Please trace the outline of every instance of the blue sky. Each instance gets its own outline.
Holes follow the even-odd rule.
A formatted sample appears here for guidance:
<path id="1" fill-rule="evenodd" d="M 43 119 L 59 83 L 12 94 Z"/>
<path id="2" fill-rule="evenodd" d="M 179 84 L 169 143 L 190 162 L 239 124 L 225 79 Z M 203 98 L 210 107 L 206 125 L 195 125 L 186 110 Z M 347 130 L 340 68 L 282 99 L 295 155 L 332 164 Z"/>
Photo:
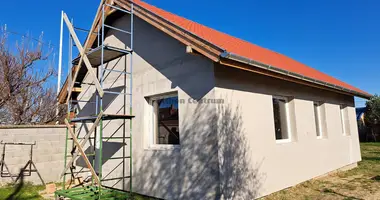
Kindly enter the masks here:
<path id="1" fill-rule="evenodd" d="M 322 0 L 316 1 L 294 0 L 290 1 L 274 0 L 241 0 L 237 3 L 229 0 L 194 0 L 190 1 L 166 0 L 144 0 L 147 2 L 161 8 L 224 32 L 286 55 L 371 93 L 380 93 L 379 67 L 380 63 L 380 25 L 378 21 L 380 17 L 380 1 L 372 0 Z M 43 31 L 45 41 L 51 41 L 56 47 L 59 43 L 60 11 L 64 10 L 70 17 L 74 18 L 74 25 L 85 28 L 90 28 L 99 0 L 82 0 L 78 1 L 70 0 L 49 1 L 45 0 L 34 1 L 26 0 L 2 2 L 0 17 L 0 24 L 6 24 L 10 30 L 22 33 L 30 32 L 36 37 Z M 357 103 L 362 106 L 363 101 L 359 99 Z"/>

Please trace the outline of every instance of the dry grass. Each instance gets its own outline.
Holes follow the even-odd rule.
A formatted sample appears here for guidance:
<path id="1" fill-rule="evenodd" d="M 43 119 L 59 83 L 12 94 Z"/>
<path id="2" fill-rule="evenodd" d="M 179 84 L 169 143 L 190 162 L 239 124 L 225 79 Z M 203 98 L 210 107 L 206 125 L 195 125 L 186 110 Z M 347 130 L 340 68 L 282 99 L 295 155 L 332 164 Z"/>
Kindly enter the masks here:
<path id="1" fill-rule="evenodd" d="M 359 163 L 357 168 L 348 171 L 336 173 L 336 174 L 327 176 L 316 180 L 312 180 L 270 195 L 261 199 L 265 200 L 307 200 L 311 199 L 328 200 L 332 199 L 345 200 L 351 200 L 362 199 L 375 200 L 380 199 L 380 143 L 361 143 L 362 161 Z"/>

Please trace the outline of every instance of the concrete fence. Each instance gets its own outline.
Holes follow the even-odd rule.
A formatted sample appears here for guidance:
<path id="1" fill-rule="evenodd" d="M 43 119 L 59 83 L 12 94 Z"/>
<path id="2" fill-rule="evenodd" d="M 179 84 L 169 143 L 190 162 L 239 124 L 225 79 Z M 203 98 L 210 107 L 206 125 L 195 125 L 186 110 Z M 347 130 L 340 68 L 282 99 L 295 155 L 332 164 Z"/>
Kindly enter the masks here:
<path id="1" fill-rule="evenodd" d="M 59 175 L 63 168 L 64 152 L 65 134 L 66 126 L 58 125 L 19 125 L 17 126 L 0 126 L 0 141 L 9 143 L 10 142 L 16 143 L 20 142 L 25 143 L 37 143 L 33 147 L 32 159 L 43 180 L 46 183 L 59 181 Z M 21 168 L 23 168 L 28 162 L 30 158 L 31 145 L 6 145 L 5 150 L 5 163 L 12 174 L 19 174 Z M 36 172 L 31 172 L 30 176 L 26 172 L 23 180 L 32 182 L 36 184 L 41 184 L 41 181 Z M 11 177 L 6 177 L 7 170 L 4 164 L 2 167 L 3 172 L 3 176 L 0 177 L 0 185 L 12 181 Z M 4 151 L 4 144 L 0 144 L 0 161 Z"/>

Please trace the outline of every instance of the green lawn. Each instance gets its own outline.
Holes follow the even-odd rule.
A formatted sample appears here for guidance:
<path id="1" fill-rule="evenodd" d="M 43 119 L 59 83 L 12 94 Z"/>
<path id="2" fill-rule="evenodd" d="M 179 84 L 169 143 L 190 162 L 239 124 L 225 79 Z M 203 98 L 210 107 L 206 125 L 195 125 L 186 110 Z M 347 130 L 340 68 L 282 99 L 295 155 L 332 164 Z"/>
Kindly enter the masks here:
<path id="1" fill-rule="evenodd" d="M 285 200 L 289 199 L 300 200 L 318 199 L 322 200 L 339 199 L 345 200 L 364 199 L 380 199 L 380 143 L 361 143 L 362 161 L 359 163 L 357 168 L 345 172 L 341 172 L 318 179 L 305 182 L 294 187 L 275 193 L 263 198 L 265 200 Z"/>
<path id="2" fill-rule="evenodd" d="M 20 191 L 10 199 L 9 200 L 47 200 L 39 194 L 39 192 L 44 190 L 46 186 L 38 185 L 33 185 L 30 183 L 24 183 L 24 185 Z M 14 193 L 16 186 L 12 184 L 9 184 L 5 186 L 0 188 L 0 200 L 8 200 L 8 198 Z M 152 198 L 144 197 L 139 195 L 136 195 L 134 199 L 137 200 L 155 200 Z"/>
<path id="3" fill-rule="evenodd" d="M 46 187 L 42 186 L 37 186 L 33 185 L 30 183 L 24 183 L 24 185 L 20 191 L 15 195 L 14 195 L 12 200 L 43 200 L 43 198 L 39 195 L 39 191 L 43 190 Z M 10 184 L 0 188 L 0 198 L 1 200 L 5 200 L 10 197 L 15 190 L 15 186 Z"/>

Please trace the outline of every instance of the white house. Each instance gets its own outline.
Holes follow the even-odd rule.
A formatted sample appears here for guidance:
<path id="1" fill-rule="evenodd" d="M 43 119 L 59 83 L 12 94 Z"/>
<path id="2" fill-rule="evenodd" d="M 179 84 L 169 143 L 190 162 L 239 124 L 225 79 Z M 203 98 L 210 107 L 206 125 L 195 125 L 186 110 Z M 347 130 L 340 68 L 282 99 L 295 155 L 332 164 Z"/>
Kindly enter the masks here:
<path id="1" fill-rule="evenodd" d="M 133 191 L 146 195 L 166 199 L 251 199 L 258 198 L 339 169 L 349 169 L 355 167 L 361 158 L 354 104 L 354 96 L 369 98 L 370 94 L 283 55 L 226 34 L 155 7 L 139 0 L 134 0 L 133 84 L 126 87 L 132 87 L 133 127 L 132 167 L 133 171 Z M 129 181 L 119 181 L 117 177 L 123 179 L 125 172 L 129 170 L 129 163 L 113 158 L 129 152 L 129 147 L 124 149 L 122 140 L 103 140 L 103 176 L 110 179 L 103 184 L 111 187 L 128 190 Z M 77 100 L 84 101 L 94 99 L 95 86 L 91 84 L 92 78 L 87 74 L 82 74 L 78 86 Z M 130 46 L 129 38 L 115 30 L 107 29 L 105 33 L 105 44 L 120 48 L 126 48 Z M 124 87 L 125 79 L 112 72 L 106 72 L 104 76 L 104 87 L 120 92 L 127 91 Z M 104 125 L 103 135 L 111 137 L 115 135 L 123 136 L 129 129 L 123 120 L 115 120 Z M 129 29 L 131 21 L 129 15 L 116 11 L 107 16 L 107 23 L 120 29 Z M 119 112 L 127 102 L 123 95 L 109 97 L 105 95 L 104 112 Z M 108 62 L 106 68 L 118 70 L 130 67 L 129 54 L 119 59 Z M 77 116 L 94 113 L 94 107 L 90 103 L 79 102 Z M 126 9 L 131 8 L 128 0 L 114 0 L 114 5 Z M 77 130 L 83 135 L 88 125 L 76 123 Z M 65 102 L 67 83 L 59 95 L 60 102 Z M 96 39 L 89 41 L 96 47 Z"/>

